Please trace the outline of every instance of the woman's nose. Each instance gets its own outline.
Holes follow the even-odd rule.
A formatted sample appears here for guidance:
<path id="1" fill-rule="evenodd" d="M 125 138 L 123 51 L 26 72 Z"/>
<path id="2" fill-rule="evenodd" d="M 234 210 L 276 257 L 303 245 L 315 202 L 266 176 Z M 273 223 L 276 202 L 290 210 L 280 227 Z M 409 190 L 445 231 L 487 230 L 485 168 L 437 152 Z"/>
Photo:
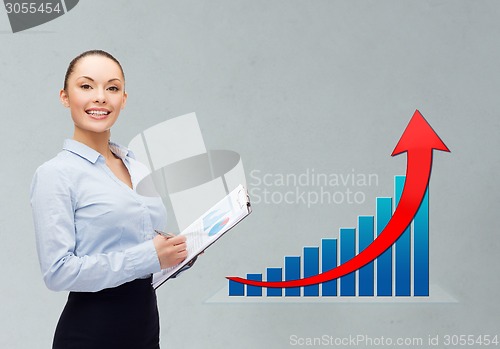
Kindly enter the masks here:
<path id="1" fill-rule="evenodd" d="M 104 89 L 100 88 L 97 88 L 95 94 L 94 99 L 95 97 L 95 102 L 100 103 L 105 103 L 106 101 L 105 92 L 104 94 Z"/>

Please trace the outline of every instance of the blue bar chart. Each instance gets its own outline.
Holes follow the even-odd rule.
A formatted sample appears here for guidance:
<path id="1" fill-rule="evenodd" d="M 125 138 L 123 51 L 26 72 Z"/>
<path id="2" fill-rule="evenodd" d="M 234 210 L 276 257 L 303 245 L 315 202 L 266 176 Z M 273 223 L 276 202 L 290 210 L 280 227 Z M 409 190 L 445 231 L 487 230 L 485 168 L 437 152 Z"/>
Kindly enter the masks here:
<path id="1" fill-rule="evenodd" d="M 423 200 L 412 222 L 394 244 L 374 260 L 355 271 L 336 279 L 317 284 L 300 287 L 283 288 L 252 286 L 229 280 L 228 295 L 232 297 L 380 297 L 429 297 L 429 188 L 427 187 Z M 300 255 L 284 256 L 284 267 L 270 267 L 266 269 L 265 278 L 260 274 L 251 273 L 246 275 L 248 280 L 280 282 L 310 277 L 329 271 L 350 260 L 370 245 L 381 233 L 391 218 L 399 202 L 405 182 L 405 176 L 394 176 L 394 197 L 376 197 L 375 216 L 358 216 L 356 227 L 340 228 L 338 238 L 330 237 L 322 238 L 319 246 L 304 246 Z"/>

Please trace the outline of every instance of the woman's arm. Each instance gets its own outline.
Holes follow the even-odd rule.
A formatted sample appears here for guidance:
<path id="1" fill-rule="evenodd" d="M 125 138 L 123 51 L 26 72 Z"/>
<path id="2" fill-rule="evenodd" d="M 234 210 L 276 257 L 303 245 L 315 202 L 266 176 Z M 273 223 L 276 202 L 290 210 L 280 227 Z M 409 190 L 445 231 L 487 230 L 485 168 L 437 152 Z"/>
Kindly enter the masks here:
<path id="1" fill-rule="evenodd" d="M 145 241 L 133 247 L 120 251 L 79 256 L 75 254 L 76 248 L 76 235 L 74 214 L 76 205 L 71 189 L 71 185 L 61 170 L 56 170 L 52 167 L 42 165 L 37 171 L 33 179 L 31 190 L 31 202 L 33 213 L 38 254 L 44 281 L 49 289 L 59 291 L 63 290 L 76 291 L 98 291 L 105 288 L 113 287 L 160 270 L 160 264 L 155 243 L 151 240 Z"/>

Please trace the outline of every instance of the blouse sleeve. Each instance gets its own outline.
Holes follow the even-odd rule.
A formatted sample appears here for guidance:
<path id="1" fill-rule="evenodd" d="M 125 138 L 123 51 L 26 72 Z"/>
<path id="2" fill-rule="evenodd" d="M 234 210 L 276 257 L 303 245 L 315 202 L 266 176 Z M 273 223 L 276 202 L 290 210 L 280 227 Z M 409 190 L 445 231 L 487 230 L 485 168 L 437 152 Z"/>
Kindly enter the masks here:
<path id="1" fill-rule="evenodd" d="M 76 204 L 71 189 L 71 185 L 60 170 L 55 170 L 51 166 L 42 165 L 35 173 L 31 187 L 31 203 L 35 228 L 36 242 L 40 265 L 44 281 L 49 289 L 57 291 L 84 291 L 91 292 L 113 287 L 149 274 L 160 271 L 160 266 L 156 251 L 152 240 L 145 241 L 125 250 L 113 252 L 79 256 L 75 255 L 76 240 L 74 215 Z"/>

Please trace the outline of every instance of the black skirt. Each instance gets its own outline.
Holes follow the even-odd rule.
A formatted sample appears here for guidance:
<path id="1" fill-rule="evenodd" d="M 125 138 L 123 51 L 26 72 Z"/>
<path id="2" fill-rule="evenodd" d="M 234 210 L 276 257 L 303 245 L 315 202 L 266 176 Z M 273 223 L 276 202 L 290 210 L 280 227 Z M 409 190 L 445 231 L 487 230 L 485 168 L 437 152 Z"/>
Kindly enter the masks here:
<path id="1" fill-rule="evenodd" d="M 135 280 L 114 288 L 107 289 L 97 292 L 70 292 L 67 303 L 62 313 L 56 328 L 53 345 L 53 349 L 111 349 L 115 348 L 126 349 L 159 349 L 159 319 L 155 292 L 151 285 L 151 278 Z"/>

